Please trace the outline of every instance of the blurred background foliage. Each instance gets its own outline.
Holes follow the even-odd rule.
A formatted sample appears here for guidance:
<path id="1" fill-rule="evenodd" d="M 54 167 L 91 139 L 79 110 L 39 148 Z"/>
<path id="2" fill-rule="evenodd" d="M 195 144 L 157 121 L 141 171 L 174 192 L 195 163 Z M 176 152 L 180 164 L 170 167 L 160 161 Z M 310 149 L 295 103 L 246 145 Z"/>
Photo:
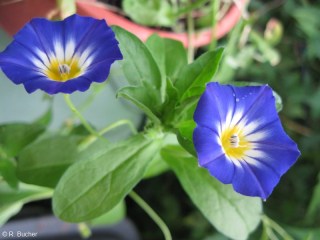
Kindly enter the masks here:
<path id="1" fill-rule="evenodd" d="M 320 231 L 320 88 L 320 1 L 294 0 L 283 0 L 268 1 L 252 0 L 248 7 L 247 16 L 224 38 L 218 41 L 217 45 L 226 47 L 223 60 L 215 80 L 223 82 L 236 81 L 256 82 L 269 84 L 282 98 L 283 108 L 280 114 L 283 125 L 287 132 L 297 143 L 302 154 L 295 166 L 285 174 L 271 196 L 264 204 L 264 212 L 273 220 L 264 220 L 251 239 L 274 239 L 319 239 Z M 171 172 L 140 183 L 137 190 L 163 217 L 172 231 L 174 239 L 204 239 L 209 240 L 228 239 L 215 232 L 207 221 L 196 209 L 182 190 Z M 154 225 L 140 209 L 130 207 L 130 201 L 128 211 L 131 217 L 137 221 L 137 225 L 145 235 L 145 239 L 154 239 L 158 231 Z M 198 54 L 206 51 L 209 47 L 196 50 Z M 209 16 L 206 22 L 212 22 Z M 157 239 L 161 238 L 160 231 Z M 156 192 L 154 186 L 158 186 Z"/>

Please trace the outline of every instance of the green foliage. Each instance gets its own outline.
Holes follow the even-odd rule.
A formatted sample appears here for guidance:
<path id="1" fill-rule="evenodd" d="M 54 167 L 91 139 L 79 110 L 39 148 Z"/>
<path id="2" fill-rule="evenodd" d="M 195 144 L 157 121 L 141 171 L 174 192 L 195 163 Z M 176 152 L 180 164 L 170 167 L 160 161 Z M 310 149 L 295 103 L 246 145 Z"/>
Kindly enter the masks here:
<path id="1" fill-rule="evenodd" d="M 0 125 L 0 149 L 2 153 L 7 157 L 12 157 L 17 156 L 20 151 L 26 146 L 36 139 L 40 134 L 44 132 L 45 128 L 42 125 L 34 124 L 11 123 L 13 124 Z"/>
<path id="2" fill-rule="evenodd" d="M 52 194 L 52 190 L 45 188 L 40 187 L 21 183 L 18 189 L 14 189 L 10 188 L 4 183 L 0 183 L 0 225 L 4 224 L 11 216 L 16 214 L 22 207 L 25 203 L 37 200 L 49 198 Z"/>
<path id="3" fill-rule="evenodd" d="M 15 164 L 12 160 L 8 159 L 0 159 L 0 176 L 2 176 L 5 181 L 13 188 L 17 188 L 18 184 L 18 180 L 16 174 L 16 168 Z"/>
<path id="4" fill-rule="evenodd" d="M 124 201 L 120 201 L 116 206 L 106 213 L 97 218 L 94 219 L 90 221 L 90 225 L 95 226 L 99 226 L 115 224 L 122 220 L 125 217 L 126 213 L 126 206 Z"/>
<path id="5" fill-rule="evenodd" d="M 77 222 L 85 221 L 100 216 L 115 207 L 132 189 L 143 177 L 145 171 L 155 152 L 159 151 L 162 142 L 158 139 L 147 138 L 141 135 L 137 135 L 123 142 L 115 144 L 108 144 L 98 151 L 94 148 L 89 148 L 85 150 L 88 157 L 72 165 L 64 174 L 56 187 L 53 198 L 53 210 L 58 217 L 66 221 Z"/>
<path id="6" fill-rule="evenodd" d="M 26 183 L 42 186 L 54 188 L 64 172 L 71 164 L 77 160 L 78 148 L 78 143 L 80 142 L 81 138 L 77 136 L 58 136 L 60 135 L 42 139 L 31 144 L 22 151 L 19 156 L 19 163 L 17 169 L 17 173 L 20 180 Z"/>
<path id="7" fill-rule="evenodd" d="M 247 239 L 248 235 L 256 228 L 260 220 L 260 216 L 262 211 L 261 200 L 257 198 L 251 198 L 242 196 L 234 192 L 234 191 L 230 185 L 225 185 L 212 178 L 206 170 L 198 167 L 196 163 L 196 159 L 185 153 L 181 147 L 174 146 L 163 149 L 162 154 L 164 158 L 174 171 L 184 189 L 195 204 L 206 218 L 221 232 L 227 236 L 234 239 Z M 232 223 L 232 227 L 230 227 L 230 223 Z"/>
<path id="8" fill-rule="evenodd" d="M 150 1 L 146 0 L 124 0 L 122 4 L 123 4 L 123 8 L 126 14 L 136 22 L 143 25 L 154 26 L 172 26 L 174 22 L 173 13 L 172 9 L 167 1 L 157 0 Z"/>
<path id="9" fill-rule="evenodd" d="M 127 80 L 131 86 L 122 88 L 118 91 L 117 96 L 126 98 L 134 103 L 146 113 L 153 121 L 158 122 L 159 110 L 162 101 L 160 88 L 163 84 L 160 71 L 155 61 L 145 45 L 135 36 L 127 31 L 118 27 L 114 27 L 113 29 L 120 44 L 120 48 L 124 58 L 122 62 L 122 67 Z"/>

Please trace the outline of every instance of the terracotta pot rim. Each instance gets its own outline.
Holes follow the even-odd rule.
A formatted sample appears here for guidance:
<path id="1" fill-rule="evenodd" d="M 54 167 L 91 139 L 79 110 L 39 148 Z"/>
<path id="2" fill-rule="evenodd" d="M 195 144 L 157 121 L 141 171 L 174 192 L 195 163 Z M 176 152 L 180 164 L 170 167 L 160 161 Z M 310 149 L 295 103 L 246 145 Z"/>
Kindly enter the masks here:
<path id="1" fill-rule="evenodd" d="M 131 21 L 125 17 L 116 13 L 111 9 L 109 9 L 107 5 L 100 2 L 96 2 L 95 0 L 77 0 L 77 9 L 79 14 L 83 14 L 89 13 L 95 17 L 105 19 L 109 25 L 117 25 L 124 28 L 133 33 L 137 35 L 140 39 L 144 41 L 151 35 L 155 33 L 162 37 L 174 39 L 180 41 L 187 47 L 189 42 L 187 33 L 177 33 L 169 31 L 155 29 L 150 27 L 140 25 Z M 221 38 L 224 36 L 234 27 L 241 17 L 242 13 L 242 10 L 245 6 L 248 0 L 239 0 L 237 5 L 233 3 L 223 18 L 217 23 L 215 35 L 217 39 Z M 202 28 L 204 29 L 197 30 L 194 34 L 191 42 L 195 47 L 199 47 L 210 44 L 212 40 L 212 28 Z M 87 11 L 84 9 L 89 7 L 96 8 L 102 8 L 104 12 L 105 16 L 96 11 Z"/>

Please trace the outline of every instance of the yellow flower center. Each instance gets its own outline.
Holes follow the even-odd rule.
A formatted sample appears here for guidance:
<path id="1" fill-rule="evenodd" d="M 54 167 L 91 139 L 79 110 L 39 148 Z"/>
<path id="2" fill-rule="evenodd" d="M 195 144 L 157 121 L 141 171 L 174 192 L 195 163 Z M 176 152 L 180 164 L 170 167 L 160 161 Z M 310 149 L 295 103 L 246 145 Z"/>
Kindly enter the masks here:
<path id="1" fill-rule="evenodd" d="M 240 160 L 241 159 L 245 156 L 245 152 L 250 149 L 251 149 L 250 143 L 246 140 L 244 135 L 242 131 L 236 126 L 227 128 L 222 132 L 220 140 L 221 140 L 222 146 L 225 153 L 228 157 L 233 158 Z"/>
<path id="2" fill-rule="evenodd" d="M 64 82 L 77 77 L 82 74 L 82 70 L 80 66 L 79 67 L 79 62 L 77 58 L 73 58 L 68 61 L 59 61 L 56 59 L 51 60 L 50 65 L 46 71 L 45 72 L 48 78 L 55 81 Z"/>

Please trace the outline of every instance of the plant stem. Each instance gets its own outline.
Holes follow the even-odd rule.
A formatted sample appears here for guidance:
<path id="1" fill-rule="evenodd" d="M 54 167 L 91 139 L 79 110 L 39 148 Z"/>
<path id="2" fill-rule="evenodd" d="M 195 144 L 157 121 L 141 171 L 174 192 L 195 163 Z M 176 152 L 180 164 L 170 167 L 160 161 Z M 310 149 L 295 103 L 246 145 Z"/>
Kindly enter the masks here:
<path id="1" fill-rule="evenodd" d="M 93 135 L 97 137 L 99 137 L 100 136 L 98 132 L 94 130 L 82 115 L 77 109 L 73 103 L 72 102 L 69 94 L 64 94 L 64 98 L 66 103 L 70 109 L 79 119 L 83 125 L 87 130 L 89 132 Z"/>
<path id="2" fill-rule="evenodd" d="M 170 232 L 167 226 L 164 222 L 150 206 L 136 193 L 133 191 L 132 190 L 129 194 L 130 197 L 145 211 L 154 222 L 158 225 L 162 232 L 164 236 L 165 240 L 172 240 L 172 237 Z"/>
<path id="3" fill-rule="evenodd" d="M 220 0 L 213 0 L 211 1 L 212 13 L 212 22 L 211 29 L 212 27 L 211 35 L 211 39 L 210 50 L 211 50 L 215 49 L 217 44 L 216 33 L 216 27 L 218 19 L 218 15 L 220 3 Z"/>
<path id="4" fill-rule="evenodd" d="M 131 121 L 126 119 L 121 119 L 123 120 L 120 120 L 109 125 L 100 131 L 99 130 L 99 135 L 102 135 L 111 130 L 117 127 L 124 125 L 128 125 L 128 127 L 129 127 L 131 131 L 134 135 L 138 133 L 136 129 Z"/>
<path id="5" fill-rule="evenodd" d="M 262 218 L 263 223 L 268 226 L 270 226 L 270 228 L 275 230 L 283 239 L 290 240 L 294 240 L 280 225 L 267 216 L 265 215 L 263 215 Z"/>
<path id="6" fill-rule="evenodd" d="M 194 33 L 194 20 L 192 15 L 192 11 L 190 11 L 187 15 L 187 25 L 188 43 L 188 63 L 191 63 L 194 59 L 194 51 L 195 53 L 193 37 Z M 190 4 L 192 4 L 191 0 L 190 0 Z"/>
<path id="7" fill-rule="evenodd" d="M 90 227 L 85 223 L 79 223 L 78 225 L 78 229 L 82 238 L 86 239 L 90 237 L 92 233 Z"/>

